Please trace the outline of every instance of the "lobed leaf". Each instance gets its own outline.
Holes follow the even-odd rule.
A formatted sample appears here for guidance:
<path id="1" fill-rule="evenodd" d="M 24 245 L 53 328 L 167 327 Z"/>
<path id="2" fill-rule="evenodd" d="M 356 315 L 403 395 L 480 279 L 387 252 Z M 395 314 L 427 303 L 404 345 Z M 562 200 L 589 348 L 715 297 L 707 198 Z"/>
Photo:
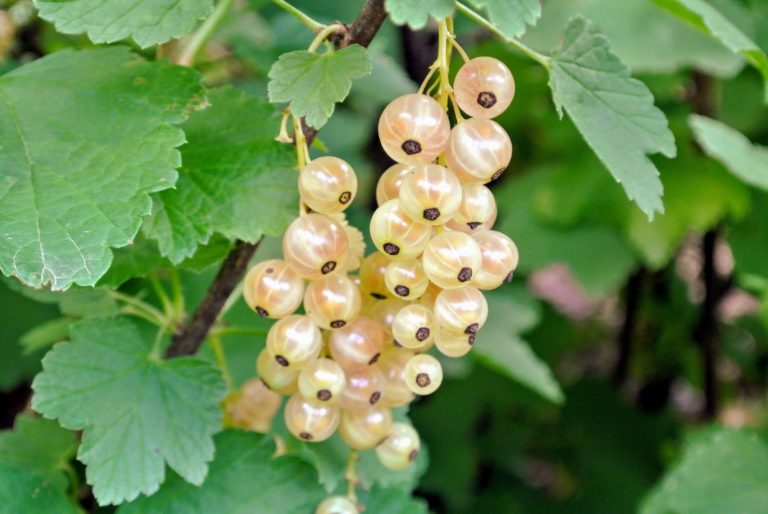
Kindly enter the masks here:
<path id="1" fill-rule="evenodd" d="M 385 4 L 385 8 L 389 14 L 390 18 L 395 24 L 400 25 L 406 24 L 411 28 L 415 30 L 421 29 L 425 27 L 430 17 L 436 20 L 441 20 L 453 12 L 454 0 L 423 0 L 416 2 L 412 0 L 386 0 Z"/>
<path id="2" fill-rule="evenodd" d="M 479 9 L 486 9 L 490 20 L 499 30 L 503 34 L 509 38 L 519 37 L 526 32 L 526 25 L 535 25 L 541 14 L 541 4 L 539 0 L 470 0 L 468 1 Z"/>

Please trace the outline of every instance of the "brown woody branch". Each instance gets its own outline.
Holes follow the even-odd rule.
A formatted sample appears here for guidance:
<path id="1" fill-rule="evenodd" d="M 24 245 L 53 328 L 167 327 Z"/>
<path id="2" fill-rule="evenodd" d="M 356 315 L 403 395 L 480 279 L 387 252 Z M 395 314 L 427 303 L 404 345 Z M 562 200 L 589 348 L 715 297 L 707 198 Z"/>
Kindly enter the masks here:
<path id="1" fill-rule="evenodd" d="M 195 354 L 205 339 L 227 300 L 241 279 L 260 242 L 254 244 L 238 241 L 226 258 L 219 271 L 189 323 L 179 329 L 174 335 L 166 353 L 166 357 L 172 357 Z M 357 18 L 350 24 L 344 25 L 344 30 L 333 36 L 333 43 L 340 47 L 356 44 L 367 47 L 380 28 L 386 17 L 383 0 L 367 0 Z M 303 125 L 304 132 L 309 145 L 317 135 L 317 129 Z"/>

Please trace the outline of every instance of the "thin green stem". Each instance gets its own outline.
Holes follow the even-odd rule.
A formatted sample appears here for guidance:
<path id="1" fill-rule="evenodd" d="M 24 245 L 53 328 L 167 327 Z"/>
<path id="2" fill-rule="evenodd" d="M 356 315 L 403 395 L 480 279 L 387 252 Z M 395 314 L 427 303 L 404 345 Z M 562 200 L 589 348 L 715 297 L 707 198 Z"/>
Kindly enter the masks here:
<path id="1" fill-rule="evenodd" d="M 121 313 L 126 315 L 138 317 L 150 323 L 159 327 L 162 327 L 162 324 L 155 317 L 148 314 L 142 310 L 130 305 L 125 305 L 120 310 Z"/>
<path id="2" fill-rule="evenodd" d="M 76 471 L 70 462 L 66 461 L 61 464 L 61 469 L 65 472 L 68 477 L 70 484 L 70 497 L 75 504 L 79 504 L 79 497 L 80 481 Z"/>
<path id="3" fill-rule="evenodd" d="M 308 52 L 315 52 L 322 42 L 326 40 L 330 35 L 343 29 L 343 26 L 340 24 L 334 24 L 325 27 L 319 32 L 313 40 L 308 48 Z"/>
<path id="4" fill-rule="evenodd" d="M 142 311 L 156 321 L 158 325 L 163 327 L 168 325 L 168 321 L 165 315 L 155 307 L 135 297 L 116 291 L 112 290 L 108 293 L 116 299 L 134 307 L 135 308 Z"/>
<path id="5" fill-rule="evenodd" d="M 185 300 L 179 274 L 177 268 L 170 268 L 170 279 L 172 299 L 177 315 L 181 317 L 185 311 Z"/>
<path id="6" fill-rule="evenodd" d="M 305 25 L 312 30 L 316 32 L 322 30 L 325 26 L 325 25 L 315 20 L 296 7 L 283 0 L 273 0 L 275 4 L 294 16 Z"/>
<path id="7" fill-rule="evenodd" d="M 527 46 L 517 39 L 509 37 L 502 33 L 495 25 L 478 13 L 466 5 L 458 1 L 455 4 L 457 10 L 488 30 L 514 46 L 523 53 L 549 70 L 551 67 L 551 59 Z"/>
<path id="8" fill-rule="evenodd" d="M 169 296 L 166 292 L 159 279 L 155 273 L 150 273 L 148 276 L 150 283 L 158 298 L 162 304 L 166 319 L 174 317 L 174 307 Z"/>
<path id="9" fill-rule="evenodd" d="M 187 66 L 192 66 L 207 42 L 223 19 L 227 11 L 235 1 L 233 0 L 221 0 L 216 6 L 211 14 L 196 31 L 187 45 L 183 50 L 177 64 Z"/>
<path id="10" fill-rule="evenodd" d="M 160 327 L 156 335 L 150 354 L 150 358 L 154 361 L 158 361 L 158 362 L 162 360 L 162 340 L 164 335 L 166 331 L 166 327 Z"/>
<path id="11" fill-rule="evenodd" d="M 212 329 L 211 333 L 219 336 L 234 335 L 249 335 L 266 336 L 268 332 L 267 329 L 256 327 L 234 326 L 223 326 Z"/>
<path id="12" fill-rule="evenodd" d="M 233 380 L 230 373 L 221 341 L 219 337 L 215 334 L 210 334 L 210 343 L 215 355 L 215 359 L 225 381 L 227 387 L 227 391 L 231 392 L 235 390 Z"/>

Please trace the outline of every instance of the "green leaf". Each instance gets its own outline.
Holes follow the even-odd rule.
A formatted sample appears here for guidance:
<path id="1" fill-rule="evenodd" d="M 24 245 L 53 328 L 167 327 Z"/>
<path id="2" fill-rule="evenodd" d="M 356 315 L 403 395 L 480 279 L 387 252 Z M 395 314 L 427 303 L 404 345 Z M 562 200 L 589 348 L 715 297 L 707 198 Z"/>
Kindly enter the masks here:
<path id="1" fill-rule="evenodd" d="M 40 476 L 26 472 L 10 465 L 0 462 L 0 513 L 5 514 L 46 514 L 50 513 L 61 514 L 78 514 L 83 512 L 74 505 L 64 493 L 58 490 L 50 483 Z"/>
<path id="2" fill-rule="evenodd" d="M 548 400 L 559 404 L 564 401 L 562 390 L 549 367 L 534 354 L 526 342 L 519 335 L 536 325 L 540 317 L 538 305 L 522 287 L 509 287 L 488 295 L 489 309 L 488 321 L 479 333 L 472 354 L 487 366 L 526 386 Z"/>
<path id="3" fill-rule="evenodd" d="M 688 121 L 696 139 L 706 154 L 722 163 L 732 173 L 746 183 L 764 190 L 768 190 L 768 148 L 753 144 L 741 133 L 718 121 L 698 115 L 692 115 Z"/>
<path id="4" fill-rule="evenodd" d="M 643 505 L 641 514 L 720 514 L 724 513 L 763 514 L 768 503 L 768 444 L 755 433 L 716 427 L 711 427 L 693 435 L 686 442 L 681 459 L 667 474 Z"/>
<path id="5" fill-rule="evenodd" d="M 133 0 L 129 3 L 122 0 L 34 0 L 40 17 L 55 24 L 57 31 L 67 34 L 76 34 L 87 33 L 93 43 L 110 43 L 131 37 L 143 48 L 168 41 L 173 38 L 181 36 L 192 30 L 198 21 L 208 15 L 212 8 L 212 0 L 187 0 L 179 2 L 148 0 Z"/>
<path id="6" fill-rule="evenodd" d="M 66 428 L 85 431 L 77 458 L 86 465 L 86 476 L 100 504 L 117 504 L 143 494 L 153 494 L 165 478 L 165 463 L 189 482 L 200 485 L 207 474 L 207 462 L 213 458 L 213 434 L 220 429 L 219 401 L 224 394 L 224 384 L 219 372 L 212 366 L 195 358 L 180 358 L 163 361 L 153 356 L 151 342 L 143 340 L 136 326 L 124 318 L 92 318 L 73 325 L 70 329 L 71 343 L 56 344 L 43 360 L 43 372 L 34 380 L 32 408 L 49 418 L 56 418 Z"/>
<path id="7" fill-rule="evenodd" d="M 181 122 L 194 102 L 200 100 L 202 92 L 196 72 L 159 61 L 147 62 L 121 47 L 76 52 L 62 51 L 30 63 L 0 77 L 0 139 L 3 145 L 0 162 L 3 175 L 0 182 L 0 223 L 4 231 L 0 241 L 0 270 L 36 288 L 50 283 L 53 290 L 65 289 L 72 284 L 93 285 L 108 268 L 112 257 L 110 248 L 129 245 L 139 228 L 142 216 L 151 211 L 150 193 L 171 187 L 177 176 L 175 169 L 181 164 L 177 148 L 184 140 L 184 132 L 172 125 Z"/>
<path id="8" fill-rule="evenodd" d="M 765 82 L 765 101 L 768 102 L 768 55 L 746 34 L 722 12 L 704 0 L 652 0 L 658 5 L 668 10 L 679 17 L 711 35 L 733 52 L 741 55 L 762 74 Z"/>
<path id="9" fill-rule="evenodd" d="M 526 25 L 534 25 L 541 15 L 541 5 L 539 0 L 469 0 L 469 2 L 479 9 L 487 9 L 489 19 L 506 37 L 513 38 L 521 36 L 526 30 Z"/>
<path id="10" fill-rule="evenodd" d="M 344 100 L 350 91 L 353 79 L 361 78 L 371 72 L 372 65 L 366 49 L 358 45 L 352 45 L 341 49 L 320 54 L 307 51 L 296 51 L 282 54 L 270 69 L 268 89 L 270 101 L 274 103 L 288 102 L 292 113 L 297 116 L 304 116 L 307 123 L 312 127 L 319 128 L 323 126 L 334 112 L 335 104 Z"/>
<path id="11" fill-rule="evenodd" d="M 178 514 L 201 513 L 234 514 L 305 514 L 311 512 L 325 495 L 316 478 L 316 474 L 311 466 L 292 456 L 273 458 L 275 447 L 272 438 L 234 430 L 228 430 L 216 436 L 216 459 L 212 462 L 209 477 L 199 488 L 186 483 L 177 476 L 172 475 L 158 492 L 151 497 L 139 499 L 129 504 L 119 507 L 118 514 Z"/>
<path id="12" fill-rule="evenodd" d="M 656 212 L 663 213 L 661 198 L 663 190 L 656 168 L 647 155 L 659 152 L 671 158 L 676 155 L 674 138 L 663 113 L 653 105 L 653 96 L 643 83 L 631 77 L 628 69 L 611 52 L 606 38 L 595 32 L 590 21 L 576 16 L 565 28 L 562 45 L 554 55 L 549 82 L 555 104 L 560 114 L 567 112 L 582 135 L 616 179 L 621 183 L 630 199 L 634 200 L 651 220 Z"/>
<path id="13" fill-rule="evenodd" d="M 182 148 L 183 165 L 175 189 L 159 193 L 156 197 L 155 212 L 145 227 L 147 234 L 158 241 L 160 252 L 175 264 L 193 255 L 200 244 L 207 243 L 214 233 L 255 243 L 263 234 L 280 235 L 295 216 L 297 204 L 295 160 L 291 146 L 274 141 L 281 120 L 273 106 L 257 98 L 250 98 L 236 90 L 227 88 L 209 92 L 210 108 L 194 113 L 183 126 L 189 143 Z"/>
<path id="14" fill-rule="evenodd" d="M 379 486 L 373 486 L 370 491 L 362 492 L 359 497 L 359 501 L 365 505 L 366 512 L 381 514 L 428 514 L 429 511 L 424 501 L 419 499 L 415 499 L 407 492 L 399 489 L 391 488 L 387 489 Z"/>
<path id="15" fill-rule="evenodd" d="M 413 29 L 417 30 L 425 27 L 430 16 L 436 20 L 441 20 L 450 14 L 453 10 L 454 4 L 453 0 L 422 0 L 417 2 L 412 0 L 386 0 L 385 7 L 391 19 L 395 24 L 400 25 L 406 24 Z"/>

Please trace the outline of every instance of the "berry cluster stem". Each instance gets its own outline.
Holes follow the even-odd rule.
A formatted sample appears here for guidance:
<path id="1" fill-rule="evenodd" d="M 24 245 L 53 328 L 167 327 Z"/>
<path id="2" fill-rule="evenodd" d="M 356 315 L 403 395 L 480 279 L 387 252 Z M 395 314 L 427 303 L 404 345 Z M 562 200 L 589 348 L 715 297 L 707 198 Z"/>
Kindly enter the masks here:
<path id="1" fill-rule="evenodd" d="M 345 475 L 348 485 L 347 497 L 353 502 L 357 502 L 356 490 L 356 486 L 359 480 L 357 475 L 356 466 L 358 458 L 358 453 L 354 450 L 350 450 Z"/>

